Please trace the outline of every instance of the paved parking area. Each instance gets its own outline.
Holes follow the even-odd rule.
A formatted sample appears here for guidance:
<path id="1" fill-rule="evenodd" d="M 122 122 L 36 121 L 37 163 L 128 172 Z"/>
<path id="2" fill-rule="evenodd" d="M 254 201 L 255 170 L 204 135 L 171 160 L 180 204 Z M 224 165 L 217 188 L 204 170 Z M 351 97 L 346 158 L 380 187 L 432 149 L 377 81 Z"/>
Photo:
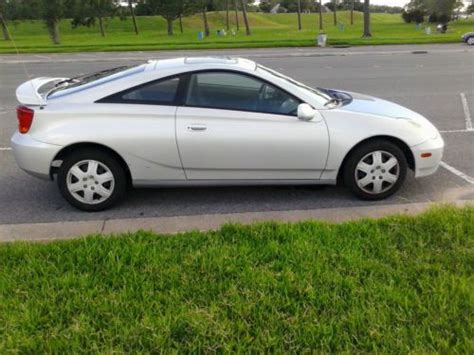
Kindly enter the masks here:
<path id="1" fill-rule="evenodd" d="M 313 86 L 338 88 L 377 96 L 405 105 L 426 116 L 441 130 L 446 143 L 446 148 L 443 167 L 433 176 L 417 180 L 410 175 L 401 191 L 390 199 L 369 203 L 355 199 L 344 188 L 327 186 L 243 187 L 146 189 L 134 190 L 125 202 L 113 210 L 92 214 L 83 213 L 73 209 L 61 198 L 55 184 L 38 180 L 19 170 L 9 149 L 9 139 L 16 127 L 14 90 L 19 84 L 26 80 L 24 69 L 31 76 L 69 76 L 105 68 L 126 62 L 134 63 L 144 58 L 176 55 L 184 53 L 112 53 L 63 55 L 0 56 L 0 224 L 106 219 L 195 215 L 222 213 L 297 210 L 356 206 L 371 206 L 462 199 L 474 199 L 474 132 L 471 127 L 474 111 L 474 50 L 459 45 L 423 46 L 427 54 L 413 54 L 414 46 L 393 48 L 385 47 L 346 49 L 342 52 L 331 50 L 319 52 L 315 49 L 270 49 L 231 51 L 240 55 L 249 57 Z M 208 53 L 226 54 L 226 51 L 209 51 Z"/>

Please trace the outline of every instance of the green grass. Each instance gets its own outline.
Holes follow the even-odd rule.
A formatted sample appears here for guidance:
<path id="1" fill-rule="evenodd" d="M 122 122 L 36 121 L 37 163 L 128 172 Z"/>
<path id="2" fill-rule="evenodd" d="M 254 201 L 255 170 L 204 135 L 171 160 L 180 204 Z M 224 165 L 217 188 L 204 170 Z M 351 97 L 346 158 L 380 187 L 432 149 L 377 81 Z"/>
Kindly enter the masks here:
<path id="1" fill-rule="evenodd" d="M 170 236 L 141 232 L 109 238 L 94 236 L 77 240 L 46 243 L 16 243 L 0 245 L 0 353 L 18 352 L 33 353 L 187 351 L 319 351 L 414 353 L 441 352 L 474 353 L 474 208 L 439 207 L 417 217 L 396 216 L 379 220 L 366 220 L 336 225 L 314 222 L 291 224 L 267 223 L 250 226 L 228 225 L 218 231 L 205 233 L 196 232 Z"/>
<path id="2" fill-rule="evenodd" d="M 62 20 L 60 28 L 62 43 L 53 46 L 42 21 L 28 21 L 18 22 L 10 25 L 11 32 L 21 53 L 60 52 L 99 51 L 118 51 L 176 49 L 228 48 L 297 46 L 314 46 L 318 25 L 318 14 L 302 14 L 303 31 L 296 31 L 296 14 L 276 14 L 248 13 L 253 34 L 247 37 L 243 28 L 234 36 L 217 37 L 216 31 L 225 27 L 225 12 L 213 12 L 208 15 L 212 33 L 210 37 L 199 41 L 196 33 L 202 30 L 202 21 L 199 15 L 183 18 L 185 33 L 180 35 L 177 20 L 175 24 L 175 36 L 166 35 L 166 22 L 160 17 L 138 17 L 141 32 L 139 36 L 134 35 L 131 19 L 123 20 L 116 18 L 106 20 L 107 34 L 105 38 L 100 37 L 98 27 L 71 29 L 70 20 Z M 355 25 L 350 27 L 349 12 L 339 12 L 338 20 L 346 25 L 344 33 L 332 24 L 332 14 L 324 14 L 325 31 L 328 35 L 329 45 L 360 45 L 459 42 L 462 34 L 474 30 L 474 19 L 453 22 L 447 34 L 438 34 L 435 30 L 435 25 L 431 25 L 433 31 L 433 35 L 426 35 L 422 29 L 417 29 L 414 24 L 405 24 L 399 14 L 372 14 L 373 37 L 369 39 L 361 38 L 362 30 L 362 13 L 355 13 Z M 0 53 L 15 53 L 13 43 L 8 41 L 0 41 Z M 240 25 L 244 24 L 241 18 Z"/>

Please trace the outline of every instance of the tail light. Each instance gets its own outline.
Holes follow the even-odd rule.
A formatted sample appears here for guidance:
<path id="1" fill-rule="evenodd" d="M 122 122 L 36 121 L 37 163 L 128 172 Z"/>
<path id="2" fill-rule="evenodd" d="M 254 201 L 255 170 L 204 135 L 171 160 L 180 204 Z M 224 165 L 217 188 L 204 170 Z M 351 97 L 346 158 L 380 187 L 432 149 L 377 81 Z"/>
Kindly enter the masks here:
<path id="1" fill-rule="evenodd" d="M 17 116 L 19 124 L 18 125 L 18 129 L 20 133 L 24 134 L 28 132 L 31 126 L 33 119 L 34 115 L 34 111 L 25 106 L 18 106 L 17 109 Z"/>

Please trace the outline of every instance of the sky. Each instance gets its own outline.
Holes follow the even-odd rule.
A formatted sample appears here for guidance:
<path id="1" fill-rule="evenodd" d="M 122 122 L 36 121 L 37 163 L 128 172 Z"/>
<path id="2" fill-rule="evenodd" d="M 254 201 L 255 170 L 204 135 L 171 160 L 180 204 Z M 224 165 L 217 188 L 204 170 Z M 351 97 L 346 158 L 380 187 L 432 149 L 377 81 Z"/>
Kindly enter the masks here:
<path id="1" fill-rule="evenodd" d="M 402 6 L 406 5 L 409 1 L 410 0 L 371 0 L 371 4 L 378 5 L 383 5 L 398 6 Z"/>

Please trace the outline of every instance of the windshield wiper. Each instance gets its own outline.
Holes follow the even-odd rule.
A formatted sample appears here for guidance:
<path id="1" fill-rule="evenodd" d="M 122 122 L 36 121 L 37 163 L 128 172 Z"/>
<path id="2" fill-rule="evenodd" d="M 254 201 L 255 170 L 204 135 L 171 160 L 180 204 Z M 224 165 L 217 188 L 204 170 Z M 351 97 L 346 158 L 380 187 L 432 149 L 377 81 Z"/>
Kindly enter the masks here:
<path id="1" fill-rule="evenodd" d="M 325 103 L 324 106 L 327 107 L 331 105 L 332 107 L 333 108 L 338 106 L 341 102 L 342 101 L 336 98 L 332 98 L 332 99 Z"/>

